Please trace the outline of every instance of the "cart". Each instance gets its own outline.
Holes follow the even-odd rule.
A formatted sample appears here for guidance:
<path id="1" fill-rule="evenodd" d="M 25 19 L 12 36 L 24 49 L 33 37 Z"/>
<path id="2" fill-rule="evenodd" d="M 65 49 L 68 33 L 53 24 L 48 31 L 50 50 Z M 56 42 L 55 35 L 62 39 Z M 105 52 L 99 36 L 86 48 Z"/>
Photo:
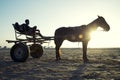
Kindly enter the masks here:
<path id="1" fill-rule="evenodd" d="M 15 24 L 12 24 L 15 32 L 15 36 L 16 40 L 5 40 L 9 43 L 14 43 L 14 44 L 11 49 L 10 51 L 10 55 L 13 61 L 18 62 L 25 62 L 29 56 L 30 55 L 34 58 L 40 58 L 43 54 L 43 49 L 42 45 L 43 43 L 47 43 L 51 40 L 54 40 L 54 37 L 45 37 L 43 38 L 39 36 L 39 32 L 35 30 L 33 34 L 28 34 L 25 32 L 26 33 L 22 33 L 15 29 Z"/>

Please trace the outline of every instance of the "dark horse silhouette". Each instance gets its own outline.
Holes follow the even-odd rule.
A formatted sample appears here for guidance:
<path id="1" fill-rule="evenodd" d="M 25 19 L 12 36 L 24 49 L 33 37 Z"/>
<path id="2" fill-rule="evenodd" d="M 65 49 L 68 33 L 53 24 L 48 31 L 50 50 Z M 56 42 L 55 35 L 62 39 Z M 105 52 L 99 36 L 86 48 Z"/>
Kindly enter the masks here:
<path id="1" fill-rule="evenodd" d="M 99 17 L 90 23 L 86 25 L 71 27 L 63 27 L 56 29 L 55 33 L 54 40 L 56 47 L 55 46 L 56 52 L 56 60 L 60 60 L 61 59 L 60 56 L 60 48 L 64 40 L 67 40 L 73 42 L 82 42 L 83 50 L 83 58 L 84 62 L 88 62 L 89 61 L 87 57 L 87 48 L 88 42 L 90 39 L 90 34 L 93 30 L 94 31 L 99 27 L 103 28 L 104 31 L 108 31 L 110 30 L 110 26 L 108 24 L 102 16 L 97 16 Z"/>

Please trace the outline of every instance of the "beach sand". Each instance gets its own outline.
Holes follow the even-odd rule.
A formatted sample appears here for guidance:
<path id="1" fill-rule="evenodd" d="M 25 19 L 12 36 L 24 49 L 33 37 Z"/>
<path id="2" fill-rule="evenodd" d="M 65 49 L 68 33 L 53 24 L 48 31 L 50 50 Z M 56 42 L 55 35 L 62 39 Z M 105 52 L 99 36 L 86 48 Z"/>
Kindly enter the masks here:
<path id="1" fill-rule="evenodd" d="M 0 52 L 0 80 L 120 80 L 120 49 L 118 48 L 100 48 L 88 49 L 88 57 L 90 62 L 88 63 L 83 63 L 82 56 L 82 49 L 76 48 L 65 48 L 60 50 L 62 50 L 61 58 L 63 59 L 60 61 L 55 61 L 55 50 L 53 49 L 44 49 L 44 53 L 42 57 L 39 59 L 33 59 L 30 55 L 26 62 L 15 62 L 11 59 L 10 55 L 10 51 L 8 48 L 7 50 L 1 49 Z"/>

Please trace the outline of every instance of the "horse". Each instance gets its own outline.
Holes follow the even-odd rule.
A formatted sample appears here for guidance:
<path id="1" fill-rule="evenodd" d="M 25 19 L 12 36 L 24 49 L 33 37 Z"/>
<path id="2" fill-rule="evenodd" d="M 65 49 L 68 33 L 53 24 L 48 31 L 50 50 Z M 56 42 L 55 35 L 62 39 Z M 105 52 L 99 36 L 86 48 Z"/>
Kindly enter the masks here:
<path id="1" fill-rule="evenodd" d="M 60 53 L 60 48 L 64 40 L 67 40 L 73 42 L 82 42 L 83 58 L 84 63 L 90 62 L 89 61 L 89 59 L 87 57 L 87 46 L 89 41 L 91 37 L 90 38 L 90 33 L 96 30 L 97 30 L 98 27 L 100 27 L 104 30 L 102 31 L 106 31 L 106 32 L 110 30 L 110 26 L 109 25 L 106 21 L 102 16 L 97 16 L 99 17 L 90 23 L 86 25 L 77 26 L 71 27 L 61 27 L 55 30 L 54 38 L 55 48 L 56 54 L 56 58 L 57 62 L 59 60 L 61 60 Z"/>

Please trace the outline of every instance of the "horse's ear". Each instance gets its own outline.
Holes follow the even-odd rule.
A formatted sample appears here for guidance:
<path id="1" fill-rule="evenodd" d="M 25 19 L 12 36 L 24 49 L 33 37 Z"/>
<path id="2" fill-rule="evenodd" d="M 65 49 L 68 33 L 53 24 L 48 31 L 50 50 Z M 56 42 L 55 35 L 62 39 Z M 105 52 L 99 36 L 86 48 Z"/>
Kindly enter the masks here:
<path id="1" fill-rule="evenodd" d="M 99 14 L 98 16 L 97 14 L 98 18 L 100 18 Z"/>
<path id="2" fill-rule="evenodd" d="M 98 18 L 103 17 L 98 15 L 97 14 Z"/>

